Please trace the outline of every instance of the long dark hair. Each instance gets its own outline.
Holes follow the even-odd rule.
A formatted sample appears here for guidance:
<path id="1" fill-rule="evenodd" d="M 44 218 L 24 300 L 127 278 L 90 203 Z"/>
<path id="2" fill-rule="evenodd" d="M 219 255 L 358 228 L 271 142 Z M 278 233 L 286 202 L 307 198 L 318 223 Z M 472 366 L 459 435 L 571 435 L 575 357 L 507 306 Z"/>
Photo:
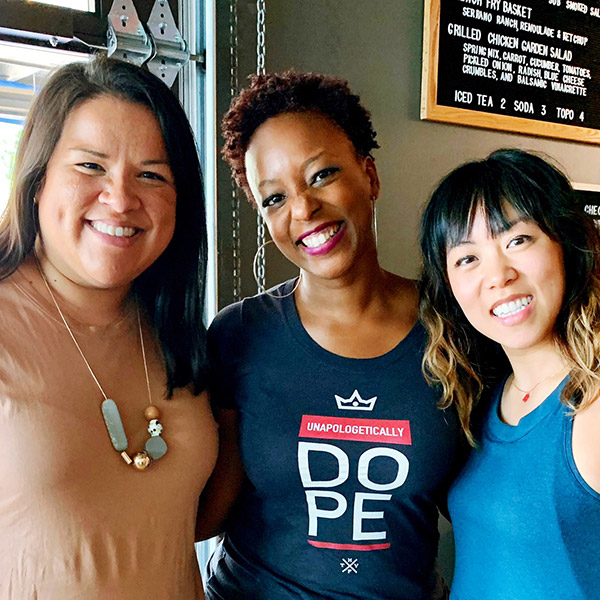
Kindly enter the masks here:
<path id="1" fill-rule="evenodd" d="M 206 223 L 202 176 L 195 140 L 182 107 L 166 86 L 153 75 L 130 64 L 99 56 L 87 63 L 75 63 L 62 67 L 52 75 L 36 98 L 29 112 L 16 155 L 12 188 L 7 209 L 0 223 L 0 280 L 12 274 L 33 250 L 39 227 L 35 197 L 44 179 L 48 163 L 61 134 L 66 118 L 75 107 L 97 96 L 106 95 L 143 105 L 153 113 L 161 129 L 177 192 L 175 229 L 172 240 L 161 256 L 133 282 L 132 291 L 157 334 L 162 350 L 166 368 L 169 397 L 176 388 L 190 386 L 195 394 L 205 388 L 206 366 L 206 331 L 203 321 L 203 314 L 206 272 Z"/>
<path id="2" fill-rule="evenodd" d="M 424 370 L 428 379 L 443 384 L 443 406 L 456 404 L 464 430 L 470 438 L 469 422 L 472 408 L 486 387 L 493 385 L 508 366 L 506 357 L 497 344 L 479 333 L 469 323 L 455 299 L 449 284 L 446 261 L 447 249 L 459 241 L 467 238 L 477 211 L 482 210 L 492 236 L 508 228 L 506 207 L 511 205 L 518 214 L 534 222 L 562 248 L 566 281 L 565 294 L 554 328 L 555 343 L 572 368 L 570 379 L 563 391 L 563 401 L 576 412 L 591 404 L 600 391 L 600 235 L 591 218 L 578 206 L 570 183 L 561 171 L 539 156 L 520 150 L 497 150 L 484 160 L 466 163 L 446 176 L 437 187 L 424 211 L 421 224 L 420 243 L 424 262 L 421 277 L 421 314 L 429 335 L 429 342 L 424 361 Z"/>

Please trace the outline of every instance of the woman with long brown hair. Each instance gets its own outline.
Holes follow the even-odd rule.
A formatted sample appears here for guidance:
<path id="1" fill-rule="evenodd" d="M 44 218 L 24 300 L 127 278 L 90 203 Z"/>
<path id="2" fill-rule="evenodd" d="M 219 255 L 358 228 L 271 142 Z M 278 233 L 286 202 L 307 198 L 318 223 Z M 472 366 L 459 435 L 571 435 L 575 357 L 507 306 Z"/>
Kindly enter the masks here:
<path id="1" fill-rule="evenodd" d="M 0 597 L 7 599 L 92 600 L 203 599 L 202 583 L 194 551 L 194 527 L 198 498 L 216 460 L 217 436 L 206 393 L 205 331 L 202 325 L 206 235 L 201 175 L 194 139 L 181 106 L 163 83 L 147 72 L 126 63 L 96 57 L 92 62 L 64 66 L 49 79 L 30 110 L 17 154 L 12 193 L 0 229 Z"/>

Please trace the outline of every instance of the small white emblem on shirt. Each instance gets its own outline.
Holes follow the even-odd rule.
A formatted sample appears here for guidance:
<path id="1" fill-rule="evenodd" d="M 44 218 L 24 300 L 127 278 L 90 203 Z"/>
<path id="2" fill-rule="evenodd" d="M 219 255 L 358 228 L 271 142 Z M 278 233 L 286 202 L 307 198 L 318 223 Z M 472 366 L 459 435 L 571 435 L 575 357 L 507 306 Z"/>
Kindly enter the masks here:
<path id="1" fill-rule="evenodd" d="M 358 569 L 359 563 L 357 559 L 349 558 L 345 558 L 339 563 L 342 568 L 342 573 L 353 573 L 358 574 Z"/>
<path id="2" fill-rule="evenodd" d="M 363 400 L 359 394 L 358 390 L 354 390 L 353 394 L 351 395 L 349 399 L 345 399 L 341 396 L 335 395 L 335 399 L 337 404 L 337 408 L 341 410 L 355 410 L 372 411 L 378 396 Z"/>

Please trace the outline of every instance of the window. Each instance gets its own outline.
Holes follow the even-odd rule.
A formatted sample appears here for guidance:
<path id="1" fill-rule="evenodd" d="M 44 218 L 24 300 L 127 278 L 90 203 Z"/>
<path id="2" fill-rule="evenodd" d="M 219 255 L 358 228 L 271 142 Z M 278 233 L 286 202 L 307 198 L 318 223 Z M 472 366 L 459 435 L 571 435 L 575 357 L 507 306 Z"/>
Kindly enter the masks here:
<path id="1" fill-rule="evenodd" d="M 0 214 L 4 212 L 6 204 L 10 191 L 10 175 L 15 153 L 21 130 L 21 125 L 19 121 L 12 121 L 7 118 L 0 117 Z"/>
<path id="2" fill-rule="evenodd" d="M 95 4 L 94 0 L 34 0 L 39 3 L 51 5 L 73 9 L 88 12 L 95 12 Z"/>
<path id="3" fill-rule="evenodd" d="M 88 55 L 9 42 L 0 41 L 0 214 L 4 212 L 10 189 L 11 170 L 17 145 L 25 118 L 35 94 L 53 68 L 77 60 L 87 60 Z"/>

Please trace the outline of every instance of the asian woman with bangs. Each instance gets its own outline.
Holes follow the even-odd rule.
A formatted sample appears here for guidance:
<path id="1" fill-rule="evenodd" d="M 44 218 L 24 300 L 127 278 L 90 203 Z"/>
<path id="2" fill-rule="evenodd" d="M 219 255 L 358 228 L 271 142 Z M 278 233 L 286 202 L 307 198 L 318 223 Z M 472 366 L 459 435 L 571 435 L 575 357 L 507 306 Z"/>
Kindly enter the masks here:
<path id="1" fill-rule="evenodd" d="M 456 565 L 451 597 L 457 600 L 560 599 L 585 600 L 598 597 L 597 572 L 600 559 L 600 403 L 596 402 L 600 389 L 600 239 L 595 224 L 577 205 L 569 180 L 544 158 L 519 150 L 499 150 L 483 160 L 467 163 L 446 176 L 435 190 L 423 216 L 420 240 L 424 261 L 421 288 L 421 312 L 430 337 L 423 364 L 427 377 L 443 387 L 443 406 L 457 406 L 464 432 L 474 447 L 466 465 L 449 492 L 449 507 L 456 539 Z"/>

